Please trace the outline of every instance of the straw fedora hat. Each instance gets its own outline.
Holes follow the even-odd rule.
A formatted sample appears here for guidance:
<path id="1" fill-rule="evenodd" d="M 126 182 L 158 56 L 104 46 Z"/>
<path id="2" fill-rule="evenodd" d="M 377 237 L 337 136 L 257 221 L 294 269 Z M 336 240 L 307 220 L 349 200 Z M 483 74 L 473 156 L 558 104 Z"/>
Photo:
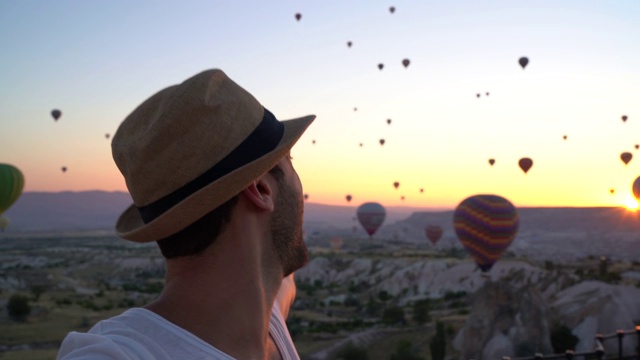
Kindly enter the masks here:
<path id="1" fill-rule="evenodd" d="M 116 233 L 123 238 L 138 242 L 157 241 L 180 231 L 242 191 L 245 187 L 275 166 L 297 141 L 316 116 L 311 115 L 280 122 L 250 94 L 217 69 L 202 72 L 177 85 L 161 90 L 138 106 L 120 125 L 112 140 L 112 155 L 117 166 L 123 175 L 134 203 L 122 213 L 116 224 Z"/>

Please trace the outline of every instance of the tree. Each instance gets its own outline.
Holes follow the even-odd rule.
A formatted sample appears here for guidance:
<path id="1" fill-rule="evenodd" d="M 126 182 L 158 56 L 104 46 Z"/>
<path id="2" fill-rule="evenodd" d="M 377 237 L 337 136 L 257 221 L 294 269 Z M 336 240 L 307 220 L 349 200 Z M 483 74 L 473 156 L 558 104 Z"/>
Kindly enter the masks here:
<path id="1" fill-rule="evenodd" d="M 429 321 L 430 320 L 429 311 L 430 304 L 428 299 L 418 301 L 413 304 L 413 320 L 417 323 L 421 325 Z"/>
<path id="2" fill-rule="evenodd" d="M 579 341 L 579 338 L 575 336 L 569 328 L 563 325 L 556 324 L 553 328 L 550 335 L 551 339 L 551 343 L 555 353 L 563 353 L 567 350 L 575 350 L 575 347 Z"/>
<path id="3" fill-rule="evenodd" d="M 368 354 L 366 349 L 354 346 L 351 342 L 344 350 L 340 353 L 338 358 L 344 360 L 368 360 Z"/>
<path id="4" fill-rule="evenodd" d="M 430 348 L 432 360 L 444 360 L 446 353 L 446 339 L 445 328 L 443 323 L 437 320 L 436 325 L 436 334 L 432 338 L 430 342 Z"/>
<path id="5" fill-rule="evenodd" d="M 383 311 L 382 322 L 388 325 L 400 324 L 404 324 L 406 321 L 404 312 L 402 308 L 394 306 L 387 308 Z"/>
<path id="6" fill-rule="evenodd" d="M 413 347 L 411 342 L 407 340 L 400 340 L 396 346 L 396 352 L 391 355 L 390 360 L 424 360 L 424 358 L 419 356 L 416 349 Z"/>
<path id="7" fill-rule="evenodd" d="M 17 294 L 13 294 L 10 298 L 7 304 L 8 313 L 11 318 L 16 321 L 25 321 L 28 316 L 31 312 L 31 308 L 29 304 L 29 298 L 26 296 Z"/>

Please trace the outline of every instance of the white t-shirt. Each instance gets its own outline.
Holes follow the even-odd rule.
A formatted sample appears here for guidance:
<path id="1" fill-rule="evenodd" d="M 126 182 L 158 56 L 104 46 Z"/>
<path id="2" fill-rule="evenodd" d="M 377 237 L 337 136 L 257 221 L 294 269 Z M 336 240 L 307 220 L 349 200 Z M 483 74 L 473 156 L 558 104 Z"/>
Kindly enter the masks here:
<path id="1" fill-rule="evenodd" d="M 197 359 L 234 360 L 234 358 L 213 347 L 196 336 L 172 323 L 155 313 L 143 308 L 132 308 L 117 316 L 99 322 L 86 333 L 70 332 L 65 338 L 57 355 L 57 360 L 82 359 L 102 360 L 115 359 L 137 360 L 144 359 L 180 360 Z M 283 360 L 300 360 L 277 302 L 274 302 L 269 328 L 272 337 L 281 355 Z"/>

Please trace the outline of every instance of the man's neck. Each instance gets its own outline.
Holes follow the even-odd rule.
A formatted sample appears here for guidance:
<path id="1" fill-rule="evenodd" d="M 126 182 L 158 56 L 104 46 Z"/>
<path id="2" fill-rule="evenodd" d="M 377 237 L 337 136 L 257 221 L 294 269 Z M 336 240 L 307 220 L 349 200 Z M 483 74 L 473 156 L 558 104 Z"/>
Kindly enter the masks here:
<path id="1" fill-rule="evenodd" d="M 265 359 L 269 353 L 273 351 L 269 336 L 269 323 L 274 300 L 282 279 L 282 274 L 274 273 L 265 273 L 264 269 L 274 267 L 265 263 L 264 257 L 258 246 L 250 240 L 244 241 L 240 239 L 218 239 L 203 255 L 196 258 L 169 260 L 167 264 L 167 275 L 165 288 L 159 298 L 145 307 L 195 335 L 219 350 L 239 359 Z"/>

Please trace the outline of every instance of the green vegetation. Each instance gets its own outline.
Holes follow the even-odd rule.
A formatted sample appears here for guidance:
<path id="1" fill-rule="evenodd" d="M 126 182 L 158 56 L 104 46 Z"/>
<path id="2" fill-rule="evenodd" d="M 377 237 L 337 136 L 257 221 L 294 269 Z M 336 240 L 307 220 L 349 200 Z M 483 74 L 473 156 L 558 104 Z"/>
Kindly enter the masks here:
<path id="1" fill-rule="evenodd" d="M 396 347 L 396 352 L 391 355 L 390 360 L 424 360 L 424 358 L 418 355 L 417 348 L 413 347 L 411 341 L 405 340 L 401 340 Z"/>
<path id="2" fill-rule="evenodd" d="M 430 342 L 430 348 L 432 360 L 444 360 L 446 353 L 446 337 L 444 324 L 440 321 L 436 321 L 436 334 L 432 338 Z"/>
<path id="3" fill-rule="evenodd" d="M 552 328 L 550 336 L 551 338 L 551 343 L 555 353 L 563 353 L 567 350 L 574 350 L 579 341 L 579 338 L 575 336 L 567 326 L 558 324 L 555 324 Z"/>
<path id="4" fill-rule="evenodd" d="M 29 304 L 29 298 L 26 296 L 18 294 L 13 294 L 9 299 L 7 306 L 7 310 L 10 317 L 12 319 L 15 321 L 24 322 L 27 318 L 31 312 L 31 307 Z"/>
<path id="5" fill-rule="evenodd" d="M 354 346 L 353 344 L 349 344 L 344 350 L 342 350 L 338 356 L 338 359 L 347 360 L 369 360 L 368 354 L 366 349 L 359 347 Z"/>
<path id="6" fill-rule="evenodd" d="M 394 306 L 386 308 L 383 313 L 382 318 L 382 322 L 387 325 L 397 325 L 399 324 L 404 325 L 406 322 L 404 311 L 402 308 Z"/>
<path id="7" fill-rule="evenodd" d="M 413 320 L 417 323 L 421 325 L 429 321 L 430 321 L 429 311 L 430 307 L 430 301 L 427 299 L 418 301 L 413 304 Z"/>

